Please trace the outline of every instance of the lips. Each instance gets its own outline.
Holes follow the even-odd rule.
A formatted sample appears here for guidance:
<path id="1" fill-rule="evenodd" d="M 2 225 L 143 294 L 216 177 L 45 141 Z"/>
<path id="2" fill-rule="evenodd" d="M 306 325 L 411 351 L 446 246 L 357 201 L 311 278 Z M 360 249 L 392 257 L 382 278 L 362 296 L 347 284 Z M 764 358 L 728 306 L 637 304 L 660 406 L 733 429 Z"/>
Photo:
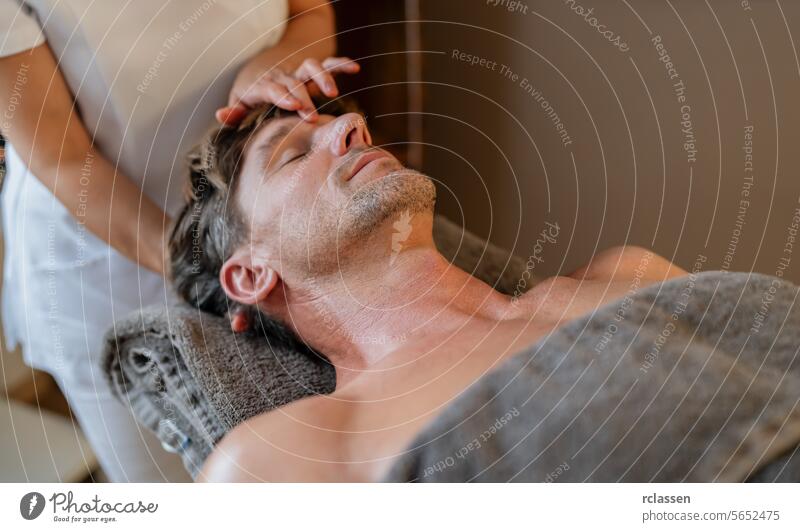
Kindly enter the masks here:
<path id="1" fill-rule="evenodd" d="M 389 157 L 383 150 L 370 150 L 359 157 L 346 175 L 345 181 L 349 181 L 360 171 L 371 162 L 380 159 L 384 159 Z"/>

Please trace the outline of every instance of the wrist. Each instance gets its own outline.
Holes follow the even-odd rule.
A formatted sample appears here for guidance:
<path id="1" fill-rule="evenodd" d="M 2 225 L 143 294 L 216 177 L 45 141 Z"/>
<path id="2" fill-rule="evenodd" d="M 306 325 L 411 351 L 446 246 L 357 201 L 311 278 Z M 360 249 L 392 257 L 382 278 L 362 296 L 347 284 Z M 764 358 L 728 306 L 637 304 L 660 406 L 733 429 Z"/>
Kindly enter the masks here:
<path id="1" fill-rule="evenodd" d="M 244 81 L 253 82 L 267 72 L 276 68 L 291 73 L 298 69 L 306 58 L 313 58 L 321 61 L 334 55 L 335 47 L 332 40 L 327 39 L 314 43 L 285 39 L 280 44 L 264 50 L 251 59 L 248 63 L 240 72 L 245 77 Z"/>
<path id="2" fill-rule="evenodd" d="M 165 276 L 168 269 L 168 258 L 169 220 L 166 220 L 162 227 L 153 232 L 154 236 L 148 243 L 147 239 L 140 241 L 140 264 L 149 270 L 162 276 Z"/>
<path id="3" fill-rule="evenodd" d="M 242 69 L 237 77 L 237 84 L 242 83 L 249 85 L 255 82 L 270 71 L 281 70 L 288 73 L 292 73 L 300 65 L 300 60 L 294 57 L 286 57 L 285 54 L 278 54 L 275 49 L 270 49 L 262 52 L 250 60 L 246 66 Z"/>

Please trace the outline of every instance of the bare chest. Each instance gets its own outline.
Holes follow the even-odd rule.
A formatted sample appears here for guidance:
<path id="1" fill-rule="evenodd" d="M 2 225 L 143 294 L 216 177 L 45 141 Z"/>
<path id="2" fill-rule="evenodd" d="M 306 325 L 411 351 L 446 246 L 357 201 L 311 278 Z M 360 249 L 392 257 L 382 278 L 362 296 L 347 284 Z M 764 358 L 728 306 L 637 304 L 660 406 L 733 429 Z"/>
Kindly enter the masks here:
<path id="1" fill-rule="evenodd" d="M 520 317 L 493 323 L 475 322 L 445 342 L 430 345 L 426 348 L 416 347 L 413 356 L 397 356 L 398 364 L 387 358 L 374 372 L 361 379 L 350 390 L 342 390 L 341 395 L 351 400 L 351 415 L 346 416 L 349 426 L 348 451 L 352 460 L 364 464 L 362 473 L 365 478 L 377 480 L 387 472 L 394 458 L 411 444 L 415 436 L 466 389 L 511 357 L 540 340 L 561 325 L 598 307 L 622 298 L 631 291 L 630 281 L 596 281 L 580 282 L 570 279 L 558 278 L 538 290 L 519 299 Z"/>

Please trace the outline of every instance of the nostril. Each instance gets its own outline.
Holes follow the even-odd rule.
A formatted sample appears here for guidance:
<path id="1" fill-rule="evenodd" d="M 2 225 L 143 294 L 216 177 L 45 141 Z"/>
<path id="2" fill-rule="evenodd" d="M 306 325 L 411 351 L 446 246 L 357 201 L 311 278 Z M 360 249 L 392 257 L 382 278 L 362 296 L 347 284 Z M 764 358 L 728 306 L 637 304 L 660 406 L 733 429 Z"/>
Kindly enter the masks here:
<path id="1" fill-rule="evenodd" d="M 349 150 L 352 145 L 355 141 L 358 134 L 358 128 L 353 128 L 348 134 L 345 141 L 346 145 L 346 148 Z"/>

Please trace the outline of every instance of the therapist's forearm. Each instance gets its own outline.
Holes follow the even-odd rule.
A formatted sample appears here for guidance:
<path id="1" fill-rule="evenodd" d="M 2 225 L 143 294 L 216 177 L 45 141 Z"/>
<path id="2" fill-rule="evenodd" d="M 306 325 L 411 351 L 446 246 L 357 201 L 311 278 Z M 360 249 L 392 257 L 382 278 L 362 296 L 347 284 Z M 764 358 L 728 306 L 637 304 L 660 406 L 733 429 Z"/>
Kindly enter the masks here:
<path id="1" fill-rule="evenodd" d="M 19 153 L 34 175 L 51 190 L 59 201 L 84 228 L 129 259 L 156 273 L 163 274 L 164 255 L 164 228 L 169 222 L 164 212 L 130 179 L 122 173 L 89 142 L 88 138 L 81 136 L 77 139 L 64 140 L 64 147 L 59 157 L 43 157 L 36 153 L 43 144 L 50 142 L 61 143 L 61 138 L 51 140 L 37 136 L 30 153 Z M 16 144 L 12 136 L 12 145 Z"/>
<path id="2" fill-rule="evenodd" d="M 248 62 L 241 74 L 254 79 L 271 68 L 278 67 L 288 71 L 293 71 L 307 58 L 313 58 L 321 60 L 334 55 L 336 50 L 335 39 L 335 24 L 333 10 L 326 2 L 292 2 L 292 13 L 284 35 L 280 42 L 276 45 L 263 51 Z"/>
<path id="3" fill-rule="evenodd" d="M 52 169 L 48 174 L 58 176 L 58 186 L 55 191 L 56 197 L 87 230 L 100 238 L 129 259 L 156 273 L 164 274 L 165 229 L 169 224 L 169 218 L 135 183 L 115 169 L 113 165 L 92 146 L 87 146 L 83 153 L 82 160 L 65 161 L 58 169 Z M 88 186 L 80 186 L 87 167 L 91 167 Z M 77 175 L 77 187 L 73 186 Z"/>
<path id="4" fill-rule="evenodd" d="M 106 242 L 128 258 L 155 272 L 162 273 L 164 260 L 164 227 L 167 221 L 161 209 L 144 194 L 141 189 L 96 150 L 75 109 L 72 96 L 49 48 L 46 44 L 29 51 L 0 59 L 0 101 L 7 102 L 17 92 L 14 116 L 4 118 L 1 130 L 29 169 L 88 231 Z M 20 72 L 24 72 L 24 84 L 19 82 Z"/>

